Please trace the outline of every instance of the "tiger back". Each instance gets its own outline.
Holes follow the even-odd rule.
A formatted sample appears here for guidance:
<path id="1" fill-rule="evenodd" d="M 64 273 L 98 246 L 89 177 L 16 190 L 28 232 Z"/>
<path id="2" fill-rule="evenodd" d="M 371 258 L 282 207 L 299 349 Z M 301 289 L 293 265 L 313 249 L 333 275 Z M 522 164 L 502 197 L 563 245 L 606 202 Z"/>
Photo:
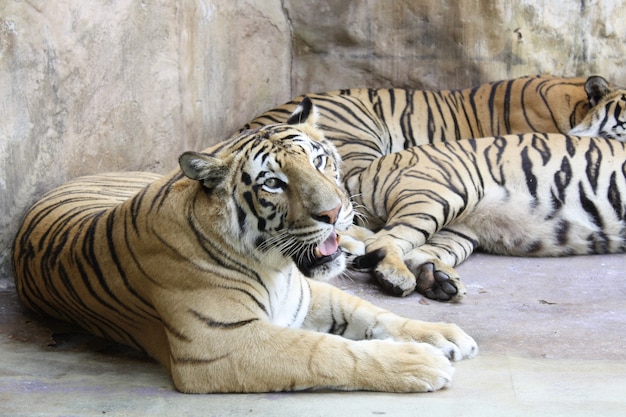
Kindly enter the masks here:
<path id="1" fill-rule="evenodd" d="M 346 258 L 339 246 L 341 233 L 352 224 L 353 207 L 339 185 L 339 158 L 335 149 L 315 127 L 316 112 L 306 100 L 286 123 L 263 127 L 214 146 L 202 152 L 186 152 L 179 158 L 180 168 L 163 177 L 140 173 L 103 174 L 76 179 L 48 193 L 28 211 L 15 239 L 12 257 L 17 293 L 26 306 L 38 312 L 80 325 L 91 333 L 144 350 L 167 368 L 177 389 L 186 393 L 279 391 L 320 387 L 407 392 L 436 390 L 449 385 L 453 370 L 450 361 L 474 356 L 478 352 L 474 340 L 453 324 L 424 322 L 404 319 L 322 282 L 343 272 Z"/>
<path id="2" fill-rule="evenodd" d="M 325 135 L 337 148 L 343 160 L 343 176 L 345 181 L 363 170 L 378 157 L 413 146 L 443 141 L 517 133 L 534 132 L 567 132 L 584 118 L 596 93 L 595 80 L 602 77 L 578 78 L 567 78 L 547 76 L 537 76 L 487 83 L 468 89 L 434 91 L 396 88 L 388 89 L 346 89 L 317 94 L 306 94 L 259 116 L 247 124 L 244 129 L 256 128 L 265 125 L 285 121 L 304 97 L 309 97 L 320 111 L 319 127 Z"/>
<path id="3" fill-rule="evenodd" d="M 397 295 L 405 295 L 416 289 L 431 298 L 456 301 L 463 297 L 465 290 L 454 268 L 476 249 L 503 255 L 524 256 L 558 256 L 624 252 L 626 248 L 626 152 L 622 127 L 625 114 L 626 90 L 617 90 L 600 99 L 580 125 L 571 130 L 579 134 L 598 133 L 606 137 L 583 137 L 559 134 L 534 133 L 465 140 L 415 147 L 381 158 L 348 183 L 348 190 L 364 211 L 363 223 L 377 232 L 365 240 L 368 256 L 383 258 L 374 270 L 382 285 Z"/>

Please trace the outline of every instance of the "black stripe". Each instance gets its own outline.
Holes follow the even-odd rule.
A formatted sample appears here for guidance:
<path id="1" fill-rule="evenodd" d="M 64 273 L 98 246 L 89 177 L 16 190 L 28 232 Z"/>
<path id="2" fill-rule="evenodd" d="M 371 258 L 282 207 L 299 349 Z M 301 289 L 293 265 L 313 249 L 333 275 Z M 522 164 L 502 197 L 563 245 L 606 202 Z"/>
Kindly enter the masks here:
<path id="1" fill-rule="evenodd" d="M 161 288 L 165 288 L 164 287 L 163 283 L 153 278 L 144 268 L 142 263 L 137 256 L 133 250 L 134 244 L 132 243 L 129 235 L 130 229 L 125 224 L 124 231 L 124 236 L 125 248 L 130 256 L 132 260 L 134 265 L 141 274 L 154 285 Z M 128 222 L 128 217 L 127 215 L 125 221 Z M 132 216 L 134 220 L 134 216 Z M 127 266 L 130 267 L 130 265 Z"/>
<path id="2" fill-rule="evenodd" d="M 624 201 L 621 195 L 617 181 L 617 176 L 616 172 L 612 172 L 611 174 L 609 187 L 607 193 L 607 197 L 617 217 L 621 220 L 625 220 L 625 216 L 623 202 Z M 626 162 L 622 166 L 622 171 L 626 166 Z"/>
<path id="3" fill-rule="evenodd" d="M 560 220 L 556 228 L 555 234 L 557 238 L 557 242 L 562 246 L 565 246 L 568 242 L 569 233 L 571 226 L 570 222 L 564 220 Z"/>
<path id="4" fill-rule="evenodd" d="M 483 131 L 481 123 L 479 119 L 478 114 L 476 103 L 476 94 L 481 90 L 479 86 L 470 89 L 469 99 L 470 109 L 471 107 L 472 120 L 476 121 L 478 132 L 474 132 L 474 130 L 470 128 L 471 132 L 471 137 L 483 137 Z"/>
<path id="5" fill-rule="evenodd" d="M 156 209 L 160 209 L 166 201 L 173 184 L 185 178 L 185 177 L 181 170 L 177 175 L 173 175 L 165 184 L 160 187 L 155 195 L 152 200 L 149 211 L 153 211 Z"/>
<path id="6" fill-rule="evenodd" d="M 139 229 L 137 222 L 137 220 L 140 216 L 140 211 L 146 195 L 147 191 L 149 187 L 145 187 L 134 197 L 132 199 L 130 207 L 131 213 L 132 224 L 133 228 L 139 237 L 140 236 Z"/>
<path id="7" fill-rule="evenodd" d="M 148 317 L 154 317 L 149 311 L 153 311 L 153 307 L 150 302 L 139 294 L 131 284 L 124 268 L 120 261 L 115 245 L 115 239 L 114 232 L 116 228 L 125 228 L 124 221 L 116 222 L 117 210 L 112 210 L 107 217 L 106 226 L 106 240 L 108 244 L 109 253 L 112 261 L 115 266 L 122 281 L 127 291 L 145 307 L 139 309 L 139 312 L 135 309 L 128 307 L 128 311 L 132 311 L 139 316 Z"/>
<path id="8" fill-rule="evenodd" d="M 586 166 L 586 175 L 589 182 L 594 193 L 597 193 L 598 182 L 600 175 L 600 169 L 602 161 L 602 153 L 595 141 L 589 141 L 589 148 L 585 154 Z"/>
<path id="9" fill-rule="evenodd" d="M 576 149 L 576 145 L 579 143 L 579 139 L 576 137 L 570 136 L 566 136 L 565 139 L 566 146 L 566 150 L 569 156 L 569 157 L 573 157 L 575 153 Z"/>
<path id="10" fill-rule="evenodd" d="M 214 328 L 230 329 L 234 329 L 242 327 L 255 322 L 259 320 L 258 318 L 254 318 L 232 322 L 224 322 L 218 321 L 206 316 L 195 310 L 189 308 L 189 312 L 199 320 L 208 326 Z"/>
<path id="11" fill-rule="evenodd" d="M 236 271 L 247 277 L 251 277 L 252 278 L 263 287 L 267 294 L 269 294 L 269 290 L 256 271 L 252 269 L 244 263 L 239 262 L 228 254 L 223 248 L 216 247 L 213 241 L 215 239 L 205 235 L 204 235 L 200 228 L 199 228 L 193 215 L 189 215 L 188 218 L 188 224 L 204 252 L 212 261 L 216 265 L 225 269 Z M 177 249 L 170 246 L 172 250 L 176 251 L 178 253 Z M 183 254 L 179 255 L 185 258 Z M 240 281 L 243 283 L 246 281 Z"/>
<path id="12" fill-rule="evenodd" d="M 599 211 L 595 204 L 592 200 L 588 198 L 585 192 L 584 187 L 582 181 L 579 184 L 579 190 L 578 190 L 580 198 L 581 207 L 588 213 L 592 220 L 595 225 L 599 227 L 599 229 L 603 230 L 603 222 Z"/>
<path id="13" fill-rule="evenodd" d="M 460 106 L 462 110 L 462 114 L 465 118 L 466 122 L 470 129 L 471 132 L 472 128 L 472 122 L 468 119 L 468 115 L 465 107 L 463 97 L 461 92 L 457 91 L 453 91 L 446 97 L 444 97 L 444 100 L 448 109 L 448 113 L 453 123 L 454 127 L 454 138 L 457 140 L 466 138 L 461 133 L 459 121 L 461 115 Z M 470 137 L 472 136 L 470 132 Z"/>
<path id="14" fill-rule="evenodd" d="M 533 164 L 531 159 L 528 154 L 528 148 L 525 146 L 521 153 L 522 165 L 522 170 L 525 176 L 528 189 L 536 204 L 537 196 L 537 180 L 536 176 L 532 173 Z"/>
<path id="15" fill-rule="evenodd" d="M 560 170 L 555 173 L 554 178 L 554 183 L 558 194 L 557 195 L 558 200 L 562 205 L 565 201 L 566 188 L 569 186 L 573 175 L 571 166 L 568 158 L 564 156 L 562 159 Z"/>
<path id="16" fill-rule="evenodd" d="M 507 143 L 504 137 L 496 136 L 492 142 L 492 145 L 487 146 L 483 152 L 483 159 L 487 165 L 487 169 L 493 181 L 502 187 L 506 182 L 506 176 L 504 175 L 502 163 L 502 157 L 506 151 Z"/>
<path id="17" fill-rule="evenodd" d="M 515 80 L 512 80 L 508 82 L 507 81 L 505 90 L 504 99 L 503 117 L 505 125 L 505 132 L 507 133 L 511 132 L 510 116 L 511 100 L 511 92 L 512 88 L 515 83 Z M 489 108 L 490 113 L 496 113 L 492 102 Z M 522 108 L 524 107 L 522 104 Z"/>
<path id="18" fill-rule="evenodd" d="M 487 106 L 490 118 L 490 125 L 491 131 L 499 134 L 500 132 L 499 126 L 494 126 L 494 108 L 495 98 L 497 97 L 500 85 L 504 82 L 502 81 L 492 83 L 489 87 L 490 91 L 489 93 L 488 106 Z M 476 119 L 479 124 L 480 128 L 480 137 L 485 136 L 482 127 L 479 122 L 478 111 L 474 105 L 474 114 L 476 115 Z M 480 85 L 477 90 L 480 89 Z"/>
<path id="19" fill-rule="evenodd" d="M 170 355 L 172 362 L 178 365 L 205 365 L 213 363 L 227 358 L 231 355 L 228 352 L 227 354 L 214 358 L 209 359 L 199 358 L 181 357 Z"/>
<path id="20" fill-rule="evenodd" d="M 100 260 L 95 251 L 97 246 L 96 240 L 101 238 L 96 231 L 100 219 L 107 219 L 102 211 L 93 216 L 92 220 L 86 231 L 83 241 L 82 250 L 83 259 L 90 268 L 94 275 L 100 288 L 104 291 L 104 293 L 120 307 L 134 314 L 128 306 L 120 300 L 110 287 L 107 279 L 100 265 L 99 260 Z M 98 298 L 103 305 L 112 310 L 130 322 L 133 322 L 134 318 L 123 313 L 118 309 L 98 295 L 97 296 L 91 281 L 90 273 L 85 268 L 80 260 L 77 264 L 81 270 L 81 275 L 84 283 L 90 287 L 93 295 Z"/>
<path id="21" fill-rule="evenodd" d="M 539 153 L 542 159 L 542 162 L 544 166 L 549 162 L 551 155 L 550 148 L 548 145 L 546 138 L 536 134 L 532 136 L 532 148 Z"/>
<path id="22" fill-rule="evenodd" d="M 405 227 L 424 236 L 424 239 L 427 240 L 432 234 L 424 229 L 420 228 L 409 223 L 401 222 L 394 222 L 393 224 L 387 223 L 382 229 L 389 233 L 389 235 L 397 240 L 408 241 L 408 240 L 402 236 L 408 234 L 404 233 L 401 235 L 396 235 L 392 233 L 393 229 L 397 227 Z M 439 229 L 438 223 L 434 217 L 429 215 L 424 215 L 419 217 L 425 217 L 430 219 L 435 225 L 436 230 Z"/>
<path id="23" fill-rule="evenodd" d="M 441 231 L 445 231 L 447 233 L 452 234 L 468 242 L 472 245 L 472 249 L 474 249 L 478 246 L 479 242 L 475 239 L 469 236 L 454 229 L 443 228 Z"/>
<path id="24" fill-rule="evenodd" d="M 160 319 L 160 321 L 163 326 L 168 333 L 175 338 L 181 341 L 186 342 L 192 342 L 192 339 L 191 339 L 183 333 L 176 329 L 168 322 L 166 320 Z"/>

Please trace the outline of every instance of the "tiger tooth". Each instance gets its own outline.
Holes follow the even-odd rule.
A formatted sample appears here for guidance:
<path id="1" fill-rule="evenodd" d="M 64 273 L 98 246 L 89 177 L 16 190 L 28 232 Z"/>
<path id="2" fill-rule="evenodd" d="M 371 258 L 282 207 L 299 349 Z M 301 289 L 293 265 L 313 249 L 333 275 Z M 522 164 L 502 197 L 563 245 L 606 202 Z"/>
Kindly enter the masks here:
<path id="1" fill-rule="evenodd" d="M 336 238 L 338 246 L 341 242 L 342 238 L 340 234 L 336 234 Z"/>
<path id="2" fill-rule="evenodd" d="M 318 247 L 315 247 L 314 250 L 314 256 L 317 258 L 321 258 L 322 256 L 322 255 Z"/>

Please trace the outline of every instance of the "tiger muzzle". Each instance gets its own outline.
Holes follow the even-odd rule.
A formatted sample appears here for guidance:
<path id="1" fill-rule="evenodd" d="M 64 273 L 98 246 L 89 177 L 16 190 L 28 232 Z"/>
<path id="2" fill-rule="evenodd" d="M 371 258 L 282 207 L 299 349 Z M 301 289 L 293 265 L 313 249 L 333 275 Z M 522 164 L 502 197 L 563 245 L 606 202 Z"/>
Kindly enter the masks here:
<path id="1" fill-rule="evenodd" d="M 298 268 L 304 275 L 310 277 L 315 269 L 323 265 L 332 261 L 341 255 L 342 251 L 339 247 L 342 238 L 333 231 L 329 235 L 326 240 L 315 246 L 313 246 L 303 254 L 302 254 L 294 259 Z"/>

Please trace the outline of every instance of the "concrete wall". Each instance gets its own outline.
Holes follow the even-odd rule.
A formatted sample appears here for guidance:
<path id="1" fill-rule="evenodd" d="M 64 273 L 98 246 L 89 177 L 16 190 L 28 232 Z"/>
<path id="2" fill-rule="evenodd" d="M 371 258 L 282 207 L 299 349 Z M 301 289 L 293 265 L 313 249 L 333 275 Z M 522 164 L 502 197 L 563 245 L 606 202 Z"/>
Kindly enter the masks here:
<path id="1" fill-rule="evenodd" d="M 421 88 L 464 88 L 487 81 L 544 73 L 569 76 L 600 72 L 623 86 L 626 76 L 623 70 L 626 33 L 621 23 L 626 15 L 625 2 L 621 0 L 606 1 L 572 0 L 553 1 L 535 0 L 466 0 L 454 1 L 420 0 L 389 1 L 375 0 L 323 0 L 316 3 L 288 0 L 287 8 L 294 35 L 294 65 L 292 85 L 298 91 L 319 91 L 347 86 L 374 85 Z"/>
<path id="2" fill-rule="evenodd" d="M 566 0 L 552 3 L 540 0 L 474 0 L 450 1 L 322 0 L 308 3 L 298 0 L 152 0 L 0 1 L 0 271 L 0 289 L 12 286 L 9 257 L 13 237 L 24 210 L 46 191 L 74 176 L 112 170 L 147 170 L 164 173 L 175 167 L 178 154 L 186 149 L 200 149 L 223 138 L 253 116 L 300 93 L 358 86 L 409 86 L 417 88 L 448 88 L 465 87 L 492 80 L 545 72 L 569 76 L 599 73 L 619 84 L 626 85 L 626 75 L 621 70 L 626 52 L 626 34 L 622 27 L 626 0 L 597 2 Z"/>
<path id="3" fill-rule="evenodd" d="M 221 139 L 258 111 L 290 98 L 291 47 L 289 26 L 279 1 L 227 1 L 115 0 L 24 1 L 2 0 L 0 6 L 0 111 L 3 121 L 0 125 L 0 278 L 0 287 L 11 285 L 9 257 L 13 236 L 23 213 L 43 192 L 75 176 L 113 170 L 147 170 L 163 173 L 175 167 L 178 155 L 185 150 L 202 148 Z"/>

